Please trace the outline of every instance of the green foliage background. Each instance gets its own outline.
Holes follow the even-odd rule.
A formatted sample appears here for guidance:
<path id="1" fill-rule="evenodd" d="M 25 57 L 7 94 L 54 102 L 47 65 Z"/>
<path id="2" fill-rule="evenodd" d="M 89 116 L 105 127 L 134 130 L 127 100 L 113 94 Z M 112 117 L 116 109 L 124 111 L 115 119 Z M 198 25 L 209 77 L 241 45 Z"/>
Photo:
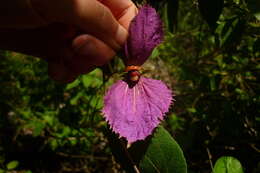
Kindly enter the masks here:
<path id="1" fill-rule="evenodd" d="M 211 172 L 214 164 L 219 157 L 227 155 L 237 158 L 241 163 L 245 172 L 252 172 L 256 173 L 260 171 L 260 85 L 259 81 L 260 71 L 260 35 L 259 8 L 254 8 L 259 5 L 257 1 L 233 0 L 213 0 L 211 6 L 203 1 L 190 0 L 176 0 L 162 1 L 150 0 L 150 4 L 157 8 L 164 21 L 166 35 L 164 43 L 155 50 L 150 59 L 145 65 L 148 76 L 165 81 L 174 91 L 176 101 L 163 125 L 179 143 L 185 154 L 189 173 Z M 102 99 L 106 88 L 119 78 L 123 68 L 122 63 L 119 58 L 115 58 L 110 64 L 94 71 L 89 74 L 80 76 L 77 80 L 70 84 L 59 84 L 51 80 L 47 75 L 47 65 L 44 61 L 14 52 L 0 51 L 0 82 L 1 86 L 0 95 L 0 165 L 2 172 L 15 170 L 21 172 L 123 172 L 122 168 L 116 162 L 110 151 L 106 134 L 107 126 L 100 112 L 102 105 Z"/>

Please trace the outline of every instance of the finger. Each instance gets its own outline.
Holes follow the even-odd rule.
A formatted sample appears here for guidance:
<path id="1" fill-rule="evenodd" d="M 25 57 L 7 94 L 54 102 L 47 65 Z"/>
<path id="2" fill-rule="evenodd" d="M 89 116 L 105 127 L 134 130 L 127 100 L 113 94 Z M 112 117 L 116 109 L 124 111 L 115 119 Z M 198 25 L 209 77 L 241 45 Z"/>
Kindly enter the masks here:
<path id="1" fill-rule="evenodd" d="M 75 25 L 82 29 L 86 33 L 93 35 L 100 40 L 101 40 L 107 44 L 115 50 L 118 50 L 125 41 L 127 37 L 127 32 L 125 28 L 121 26 L 113 15 L 109 8 L 102 4 L 96 0 L 31 0 L 34 7 L 47 21 L 51 21 L 49 20 Z"/>
<path id="2" fill-rule="evenodd" d="M 3 30 L 0 29 L 0 45 L 1 49 L 14 51 L 34 56 L 42 58 L 46 60 L 53 60 L 60 56 L 63 52 L 65 48 L 71 46 L 71 41 L 77 34 L 77 30 L 70 26 L 59 24 L 53 24 L 48 26 L 35 29 L 31 29 L 17 30 L 13 29 Z"/>
<path id="3" fill-rule="evenodd" d="M 115 52 L 108 46 L 105 43 L 90 35 L 84 34 L 85 35 L 81 35 L 74 39 L 73 43 L 72 44 L 73 52 L 75 53 L 74 56 L 65 57 L 65 64 L 73 71 L 80 74 L 87 73 L 91 71 L 97 67 L 97 66 L 101 66 L 107 63 L 115 54 Z"/>
<path id="4" fill-rule="evenodd" d="M 83 30 L 101 40 L 107 44 L 112 48 L 117 51 L 124 43 L 127 37 L 127 33 L 126 29 L 121 26 L 113 15 L 109 8 L 102 4 L 98 1 L 94 0 L 82 0 L 82 3 L 77 6 L 74 7 L 76 12 L 74 22 L 83 29 Z"/>
<path id="5" fill-rule="evenodd" d="M 134 3 L 130 0 L 99 0 L 100 2 L 109 8 L 115 17 L 121 25 L 127 29 L 128 29 L 130 23 L 133 18 L 134 18 L 138 11 L 137 8 Z"/>

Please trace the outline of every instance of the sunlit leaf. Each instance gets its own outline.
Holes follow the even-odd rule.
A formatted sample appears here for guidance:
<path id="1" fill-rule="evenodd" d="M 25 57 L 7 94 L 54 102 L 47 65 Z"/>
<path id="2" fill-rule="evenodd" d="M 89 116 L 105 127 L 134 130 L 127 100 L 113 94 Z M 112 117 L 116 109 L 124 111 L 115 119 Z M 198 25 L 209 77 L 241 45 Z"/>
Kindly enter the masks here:
<path id="1" fill-rule="evenodd" d="M 213 173 L 243 173 L 243 169 L 241 163 L 236 158 L 229 156 L 224 156 L 220 158 L 219 158 L 215 164 L 214 166 Z"/>
<path id="2" fill-rule="evenodd" d="M 18 167 L 19 163 L 19 162 L 15 160 L 10 162 L 6 165 L 6 166 L 8 170 L 12 170 Z"/>
<path id="3" fill-rule="evenodd" d="M 74 82 L 67 84 L 66 89 L 67 90 L 69 90 L 78 86 L 80 83 L 79 79 L 75 80 Z"/>
<path id="4" fill-rule="evenodd" d="M 84 87 L 88 88 L 89 87 L 97 87 L 101 85 L 102 85 L 102 72 L 98 69 L 97 69 L 93 71 L 88 74 L 86 74 L 82 76 L 82 80 Z"/>

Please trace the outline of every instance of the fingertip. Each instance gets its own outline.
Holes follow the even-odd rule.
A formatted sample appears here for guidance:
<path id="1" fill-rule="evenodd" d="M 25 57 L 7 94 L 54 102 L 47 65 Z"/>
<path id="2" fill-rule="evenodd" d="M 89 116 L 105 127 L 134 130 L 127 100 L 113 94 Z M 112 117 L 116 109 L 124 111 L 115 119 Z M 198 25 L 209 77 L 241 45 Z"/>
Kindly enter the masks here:
<path id="1" fill-rule="evenodd" d="M 132 5 L 128 7 L 128 9 L 123 12 L 120 16 L 121 17 L 117 18 L 119 22 L 122 26 L 128 30 L 130 24 L 133 19 L 138 13 L 138 9 L 133 3 Z"/>
<path id="2" fill-rule="evenodd" d="M 90 35 L 85 34 L 79 36 L 73 40 L 72 47 L 75 53 L 76 54 L 74 55 L 79 57 L 76 59 L 80 60 L 80 63 L 78 64 L 84 64 L 87 66 L 101 66 L 105 64 L 115 55 L 115 51 L 108 46 L 103 42 L 96 38 Z"/>
<path id="3" fill-rule="evenodd" d="M 119 23 L 118 27 L 115 37 L 116 40 L 119 45 L 119 47 L 114 50 L 119 50 L 121 47 L 125 42 L 127 38 L 128 34 L 127 30 L 121 25 Z"/>
<path id="4" fill-rule="evenodd" d="M 129 25 L 131 21 L 136 15 L 138 13 L 138 9 L 134 3 L 130 0 L 99 0 L 99 2 L 100 2 L 109 8 L 115 17 L 118 21 L 124 28 L 128 29 Z"/>
<path id="5" fill-rule="evenodd" d="M 86 0 L 84 1 L 78 1 L 82 3 L 79 3 L 75 8 L 76 13 L 74 17 L 76 20 L 74 21 L 84 32 L 94 36 L 105 43 L 110 47 L 115 50 L 119 50 L 126 40 L 127 36 L 127 31 L 116 19 L 109 8 L 103 4 L 98 1 L 94 0 Z"/>

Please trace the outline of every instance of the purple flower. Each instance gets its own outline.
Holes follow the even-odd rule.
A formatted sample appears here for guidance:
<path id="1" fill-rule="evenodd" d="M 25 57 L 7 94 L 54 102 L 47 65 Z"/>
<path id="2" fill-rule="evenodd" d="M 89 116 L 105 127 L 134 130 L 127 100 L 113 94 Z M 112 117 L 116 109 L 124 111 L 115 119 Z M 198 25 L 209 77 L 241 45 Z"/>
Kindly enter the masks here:
<path id="1" fill-rule="evenodd" d="M 102 111 L 111 128 L 122 137 L 125 137 L 129 143 L 144 139 L 151 134 L 153 130 L 163 119 L 165 114 L 168 110 L 172 101 L 172 93 L 163 82 L 140 76 L 139 67 L 145 62 L 150 55 L 153 49 L 161 42 L 163 37 L 162 24 L 160 19 L 156 12 L 152 7 L 145 5 L 139 11 L 138 15 L 133 20 L 130 25 L 129 32 L 129 36 L 126 44 L 125 45 L 125 56 L 124 61 L 127 73 L 124 79 L 117 82 L 109 89 L 104 98 L 104 107 Z"/>
<path id="2" fill-rule="evenodd" d="M 162 42 L 163 36 L 163 32 L 162 23 L 160 19 L 160 18 L 156 12 L 155 9 L 147 5 L 146 5 L 140 9 L 138 14 L 133 20 L 130 25 L 129 30 L 129 36 L 125 45 L 125 53 L 126 57 L 125 57 L 124 61 L 126 65 L 130 65 L 141 66 L 147 59 L 150 55 L 152 51 L 156 46 Z"/>
<path id="3" fill-rule="evenodd" d="M 116 132 L 127 139 L 129 143 L 144 139 L 151 134 L 153 130 L 159 123 L 163 118 L 169 107 L 171 103 L 172 97 L 171 91 L 167 88 L 165 84 L 158 80 L 151 79 L 149 78 L 141 77 L 137 84 L 131 88 L 128 83 L 122 80 L 119 81 L 112 86 L 107 93 L 104 99 L 105 106 L 103 110 L 105 117 L 109 124 L 113 129 Z"/>

